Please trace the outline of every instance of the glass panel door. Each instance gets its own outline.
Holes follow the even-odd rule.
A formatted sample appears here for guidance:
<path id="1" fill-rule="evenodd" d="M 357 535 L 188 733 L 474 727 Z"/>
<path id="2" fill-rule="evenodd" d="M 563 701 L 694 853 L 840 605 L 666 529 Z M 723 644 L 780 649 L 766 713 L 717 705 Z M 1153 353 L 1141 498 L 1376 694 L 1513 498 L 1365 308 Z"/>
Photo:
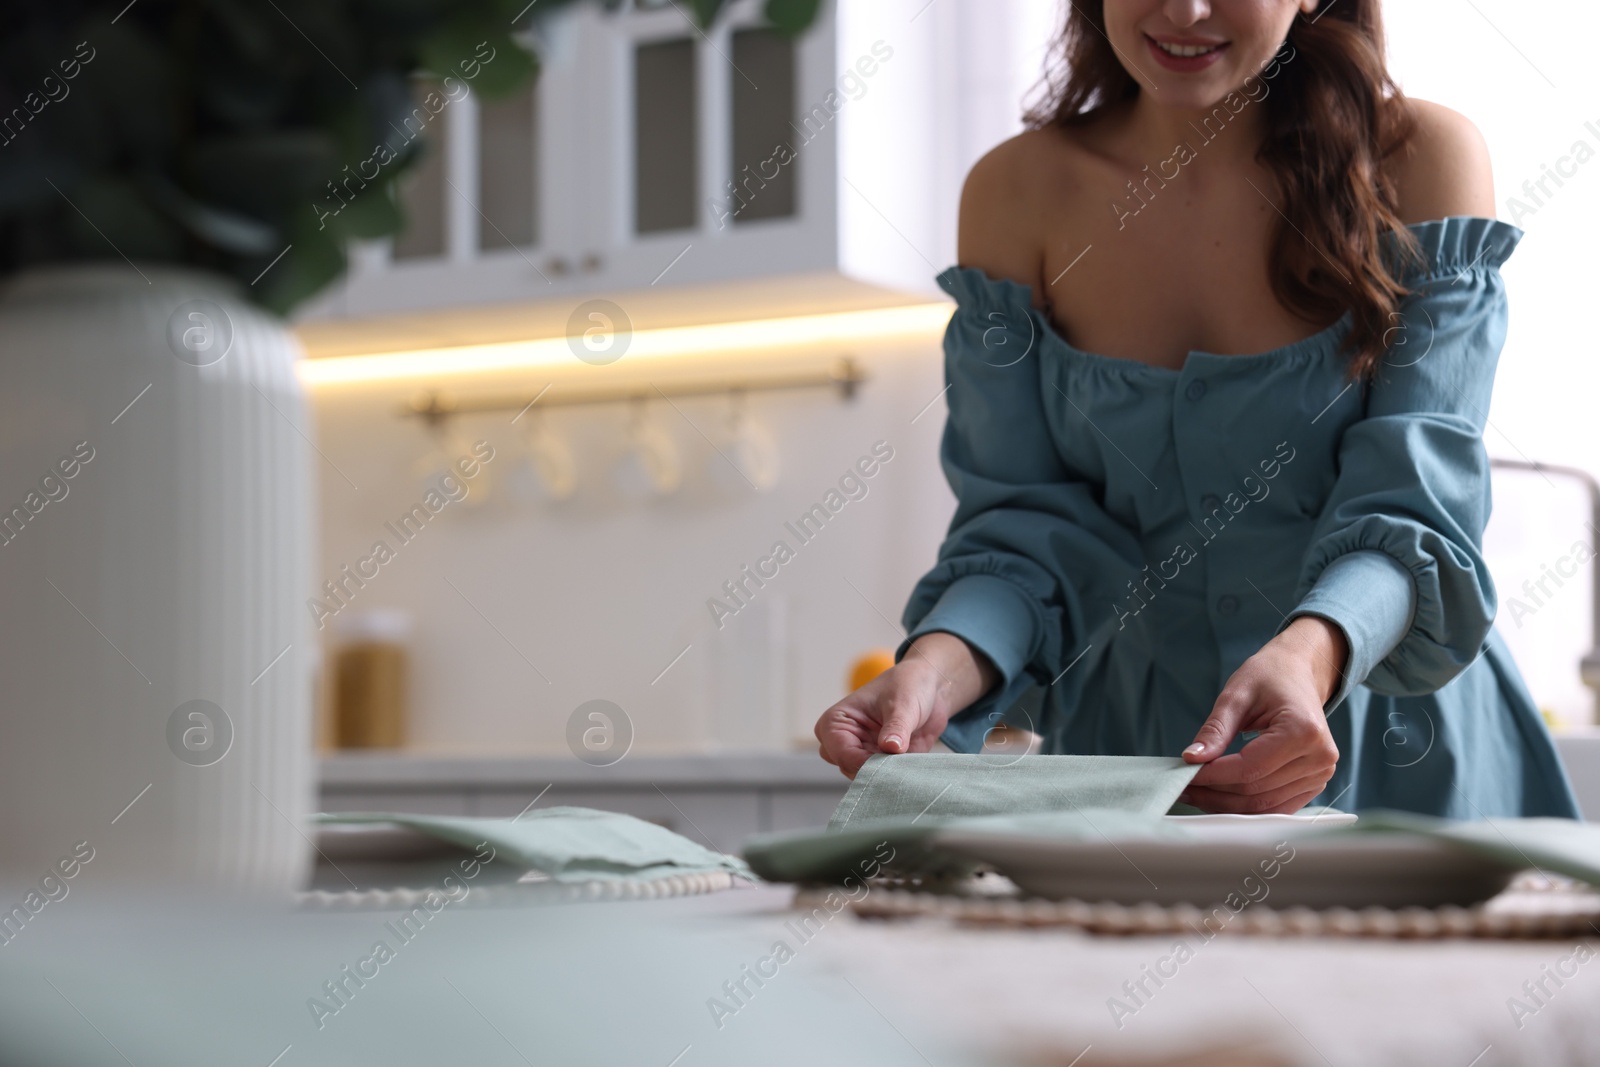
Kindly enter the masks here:
<path id="1" fill-rule="evenodd" d="M 792 128 L 796 101 L 795 44 L 792 39 L 771 29 L 740 29 L 732 35 L 732 55 L 735 71 L 732 80 L 733 191 L 731 195 L 732 215 L 737 222 L 793 217 L 797 215 L 796 138 Z"/>
<path id="2" fill-rule="evenodd" d="M 399 132 L 406 134 L 406 141 L 397 140 L 391 144 L 418 144 L 422 154 L 397 184 L 400 208 L 405 220 L 404 229 L 393 241 L 393 259 L 441 258 L 445 251 L 444 177 L 445 123 L 450 121 L 449 108 L 440 105 L 437 112 L 429 109 L 425 102 L 432 93 L 436 106 L 443 98 L 443 86 L 431 80 L 418 79 L 413 82 L 413 108 Z"/>
<path id="3" fill-rule="evenodd" d="M 635 47 L 634 108 L 634 185 L 635 231 L 639 234 L 694 228 L 697 223 L 697 207 L 699 128 L 697 102 L 697 50 L 693 38 L 683 38 L 642 44 Z"/>
<path id="4" fill-rule="evenodd" d="M 531 89 L 494 101 L 479 104 L 479 249 L 537 246 L 540 239 L 537 226 L 539 198 L 536 156 L 540 133 L 538 128 L 539 86 L 537 80 Z"/>

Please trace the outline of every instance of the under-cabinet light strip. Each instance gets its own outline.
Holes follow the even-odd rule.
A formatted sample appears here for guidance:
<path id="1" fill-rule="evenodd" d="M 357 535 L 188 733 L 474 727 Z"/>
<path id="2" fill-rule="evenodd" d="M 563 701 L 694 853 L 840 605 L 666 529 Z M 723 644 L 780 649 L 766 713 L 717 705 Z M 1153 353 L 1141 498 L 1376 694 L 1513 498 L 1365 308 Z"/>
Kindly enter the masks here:
<path id="1" fill-rule="evenodd" d="M 626 363 L 820 345 L 857 345 L 864 341 L 911 337 L 936 337 L 948 322 L 953 308 L 945 302 L 902 307 L 708 325 L 641 330 L 632 334 L 624 356 Z M 310 388 L 415 379 L 435 379 L 477 374 L 502 373 L 573 364 L 577 358 L 566 337 L 548 339 L 301 360 L 297 365 L 299 379 Z"/>

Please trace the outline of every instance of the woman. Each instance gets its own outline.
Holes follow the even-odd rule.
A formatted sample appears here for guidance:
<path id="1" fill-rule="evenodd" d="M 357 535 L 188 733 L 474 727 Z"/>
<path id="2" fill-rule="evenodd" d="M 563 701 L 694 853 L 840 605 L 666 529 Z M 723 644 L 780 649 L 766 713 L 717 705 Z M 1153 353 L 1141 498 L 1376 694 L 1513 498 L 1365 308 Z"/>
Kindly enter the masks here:
<path id="1" fill-rule="evenodd" d="M 973 167 L 962 196 L 960 262 L 939 280 L 959 304 L 945 341 L 949 415 L 941 457 L 959 505 L 937 564 L 911 595 L 898 665 L 824 713 L 816 728 L 824 757 L 851 776 L 875 752 L 976 751 L 1001 715 L 1042 733 L 1046 752 L 1181 755 L 1201 767 L 1184 799 L 1210 812 L 1294 812 L 1315 799 L 1350 810 L 1382 806 L 1456 817 L 1578 814 L 1563 768 L 1493 622 L 1496 598 L 1479 546 L 1489 511 L 1489 468 L 1481 437 L 1507 314 L 1499 269 L 1522 234 L 1496 220 L 1487 150 L 1472 123 L 1446 108 L 1404 98 L 1385 71 L 1378 0 L 1206 0 L 1079 0 L 1070 9 L 1054 105 Z"/>

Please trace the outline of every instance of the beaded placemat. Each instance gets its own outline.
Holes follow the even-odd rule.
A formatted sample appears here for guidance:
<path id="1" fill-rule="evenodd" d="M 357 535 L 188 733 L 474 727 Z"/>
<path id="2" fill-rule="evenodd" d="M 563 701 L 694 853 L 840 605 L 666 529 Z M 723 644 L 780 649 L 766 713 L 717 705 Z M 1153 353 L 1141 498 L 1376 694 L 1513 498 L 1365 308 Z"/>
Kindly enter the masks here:
<path id="1" fill-rule="evenodd" d="M 1025 895 L 1001 875 L 987 872 L 958 885 L 931 890 L 914 883 L 882 878 L 867 883 L 869 891 L 852 901 L 840 890 L 821 886 L 797 888 L 794 907 L 798 910 L 837 909 L 841 897 L 858 917 L 878 919 L 935 918 L 971 925 L 1013 927 L 1067 927 L 1104 935 L 1145 936 L 1171 933 L 1213 935 L 1360 937 L 1403 939 L 1486 938 L 1514 939 L 1600 937 L 1600 892 L 1583 883 L 1527 871 L 1493 899 L 1472 907 L 1328 909 L 1284 908 L 1250 905 L 1235 913 L 1222 905 L 1209 909 L 1188 905 L 1128 905 L 1067 900 L 1054 901 Z"/>
<path id="2" fill-rule="evenodd" d="M 528 875 L 518 882 L 475 887 L 458 899 L 450 898 L 450 907 L 481 907 L 655 899 L 700 895 L 744 886 L 752 883 L 724 870 L 672 875 L 651 879 L 609 879 L 566 883 Z M 436 887 L 418 887 L 338 891 L 312 890 L 296 894 L 296 904 L 302 910 L 407 910 L 424 905 L 431 893 L 436 901 L 445 895 Z"/>

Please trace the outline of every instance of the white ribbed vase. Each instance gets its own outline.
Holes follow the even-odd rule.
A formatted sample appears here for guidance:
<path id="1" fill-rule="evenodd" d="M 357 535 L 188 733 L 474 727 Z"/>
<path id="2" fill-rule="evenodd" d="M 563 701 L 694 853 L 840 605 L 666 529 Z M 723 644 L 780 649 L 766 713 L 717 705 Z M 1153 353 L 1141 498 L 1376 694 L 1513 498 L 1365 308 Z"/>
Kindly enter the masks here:
<path id="1" fill-rule="evenodd" d="M 204 273 L 149 267 L 99 265 L 33 271 L 9 280 L 0 293 L 0 781 L 0 879 L 36 881 L 83 841 L 95 852 L 77 878 L 281 893 L 304 883 L 310 857 L 304 825 L 315 790 L 310 713 L 313 650 L 304 602 L 310 579 L 312 522 L 307 413 L 294 371 L 299 345 L 280 320 L 250 305 L 233 283 Z"/>

